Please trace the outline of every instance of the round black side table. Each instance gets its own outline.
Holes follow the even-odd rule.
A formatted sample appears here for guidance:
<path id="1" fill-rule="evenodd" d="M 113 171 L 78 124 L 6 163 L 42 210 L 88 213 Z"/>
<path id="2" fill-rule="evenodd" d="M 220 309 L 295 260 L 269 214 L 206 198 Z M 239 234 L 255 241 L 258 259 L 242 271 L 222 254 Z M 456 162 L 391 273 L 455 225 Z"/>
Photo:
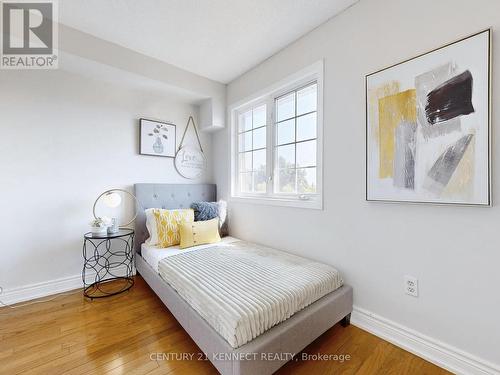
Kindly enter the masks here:
<path id="1" fill-rule="evenodd" d="M 84 235 L 83 253 L 84 263 L 82 274 L 84 288 L 83 292 L 84 296 L 91 299 L 109 297 L 123 292 L 128 290 L 134 285 L 133 272 L 133 253 L 134 231 L 131 229 L 120 229 L 117 233 L 111 234 L 96 235 L 89 232 Z M 93 282 L 87 283 L 88 274 L 95 274 Z M 116 275 L 119 271 L 121 276 Z"/>

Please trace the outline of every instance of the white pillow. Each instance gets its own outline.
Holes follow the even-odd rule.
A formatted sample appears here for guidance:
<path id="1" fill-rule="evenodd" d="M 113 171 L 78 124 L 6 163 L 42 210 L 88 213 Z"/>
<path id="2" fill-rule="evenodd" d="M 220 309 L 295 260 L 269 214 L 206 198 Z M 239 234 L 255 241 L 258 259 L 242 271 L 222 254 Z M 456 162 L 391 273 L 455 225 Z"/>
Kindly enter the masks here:
<path id="1" fill-rule="evenodd" d="M 223 200 L 219 200 L 218 203 L 218 207 L 219 213 L 218 211 L 219 221 L 219 227 L 221 236 L 227 236 L 228 234 L 227 212 L 227 202 Z"/>
<path id="2" fill-rule="evenodd" d="M 158 236 L 157 231 L 156 220 L 153 213 L 154 208 L 150 208 L 145 210 L 146 218 L 146 227 L 148 231 L 150 236 L 149 237 L 145 242 L 146 245 L 154 246 L 158 244 Z"/>

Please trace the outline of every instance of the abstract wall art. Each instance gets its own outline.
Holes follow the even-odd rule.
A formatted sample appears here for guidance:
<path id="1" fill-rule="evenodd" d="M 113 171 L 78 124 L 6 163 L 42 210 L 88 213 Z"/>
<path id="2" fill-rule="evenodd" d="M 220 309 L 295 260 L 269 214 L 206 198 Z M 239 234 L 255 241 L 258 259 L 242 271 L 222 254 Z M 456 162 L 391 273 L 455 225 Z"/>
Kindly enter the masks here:
<path id="1" fill-rule="evenodd" d="M 490 132 L 491 30 L 486 30 L 366 76 L 366 200 L 371 201 L 388 201 L 476 205 L 491 205 L 490 188 Z"/>

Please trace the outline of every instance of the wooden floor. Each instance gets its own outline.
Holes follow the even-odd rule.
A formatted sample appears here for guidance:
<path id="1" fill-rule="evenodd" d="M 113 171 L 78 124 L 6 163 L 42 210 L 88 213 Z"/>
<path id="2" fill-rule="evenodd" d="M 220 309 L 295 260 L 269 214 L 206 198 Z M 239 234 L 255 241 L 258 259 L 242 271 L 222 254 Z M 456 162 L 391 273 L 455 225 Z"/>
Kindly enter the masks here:
<path id="1" fill-rule="evenodd" d="M 137 276 L 136 284 L 129 292 L 102 300 L 86 301 L 80 293 L 61 297 L 56 300 L 12 310 L 7 308 L 0 308 L 0 374 L 118 374 L 218 374 L 209 361 L 198 360 L 199 349 L 143 280 Z M 346 328 L 336 325 L 305 349 L 303 353 L 349 355 L 350 361 L 292 361 L 279 370 L 278 374 L 446 374 L 447 372 L 352 325 Z M 193 360 L 181 359 L 162 360 L 161 356 L 154 353 L 165 353 L 164 358 L 175 353 L 180 357 L 183 352 L 195 355 Z"/>

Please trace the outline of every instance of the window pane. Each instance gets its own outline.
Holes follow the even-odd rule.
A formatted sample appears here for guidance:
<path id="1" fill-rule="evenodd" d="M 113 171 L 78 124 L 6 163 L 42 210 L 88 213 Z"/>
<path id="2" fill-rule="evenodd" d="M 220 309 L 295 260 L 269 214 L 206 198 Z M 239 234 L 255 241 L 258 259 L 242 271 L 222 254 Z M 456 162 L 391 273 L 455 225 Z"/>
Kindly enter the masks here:
<path id="1" fill-rule="evenodd" d="M 296 144 L 297 148 L 297 167 L 301 167 L 316 166 L 316 140 L 311 141 L 303 142 Z"/>
<path id="2" fill-rule="evenodd" d="M 297 91 L 297 115 L 314 111 L 316 111 L 317 107 L 317 84 L 315 84 L 310 86 L 306 87 L 301 90 Z"/>
<path id="3" fill-rule="evenodd" d="M 239 135 L 239 150 L 240 152 L 247 151 L 252 149 L 252 131 L 248 131 L 250 132 L 243 133 Z"/>
<path id="4" fill-rule="evenodd" d="M 266 146 L 266 127 L 262 127 L 253 131 L 253 149 L 265 148 Z"/>
<path id="5" fill-rule="evenodd" d="M 249 172 L 245 173 L 240 173 L 240 188 L 241 192 L 252 192 L 252 172 Z"/>
<path id="6" fill-rule="evenodd" d="M 264 171 L 260 171 L 256 172 L 253 173 L 254 179 L 254 188 L 255 192 L 260 192 L 258 193 L 266 192 L 267 181 L 265 169 Z"/>
<path id="7" fill-rule="evenodd" d="M 277 122 L 290 118 L 295 116 L 295 94 L 294 92 L 276 100 L 277 116 Z"/>
<path id="8" fill-rule="evenodd" d="M 260 151 L 256 151 L 252 152 L 253 156 L 253 170 L 256 171 L 263 171 L 265 174 L 266 168 L 266 150 L 258 150 Z"/>
<path id="9" fill-rule="evenodd" d="M 312 139 L 316 138 L 317 120 L 316 122 L 317 115 L 316 112 L 314 113 L 297 118 L 297 141 Z"/>
<path id="10" fill-rule="evenodd" d="M 298 193 L 316 193 L 316 168 L 307 168 L 303 169 L 297 169 L 297 187 Z"/>
<path id="11" fill-rule="evenodd" d="M 238 118 L 239 132 L 241 132 L 252 129 L 252 112 L 251 110 L 239 115 Z"/>
<path id="12" fill-rule="evenodd" d="M 240 172 L 247 172 L 252 170 L 252 154 L 251 152 L 247 152 L 245 153 L 240 153 L 239 156 L 239 168 Z"/>
<path id="13" fill-rule="evenodd" d="M 285 121 L 277 124 L 277 145 L 283 144 L 290 143 L 295 141 L 295 119 L 290 119 L 292 120 Z"/>
<path id="14" fill-rule="evenodd" d="M 294 169 L 281 169 L 280 171 L 279 169 L 278 180 L 278 188 L 280 193 L 294 193 L 295 191 L 296 175 L 296 170 Z"/>
<path id="15" fill-rule="evenodd" d="M 295 166 L 295 144 L 291 144 L 293 145 L 281 146 L 277 147 L 277 162 L 278 166 L 280 169 L 285 168 L 294 168 Z"/>
<path id="16" fill-rule="evenodd" d="M 254 108 L 253 111 L 253 128 L 261 127 L 262 126 L 266 125 L 266 107 L 267 106 L 263 105 L 262 106 Z"/>

